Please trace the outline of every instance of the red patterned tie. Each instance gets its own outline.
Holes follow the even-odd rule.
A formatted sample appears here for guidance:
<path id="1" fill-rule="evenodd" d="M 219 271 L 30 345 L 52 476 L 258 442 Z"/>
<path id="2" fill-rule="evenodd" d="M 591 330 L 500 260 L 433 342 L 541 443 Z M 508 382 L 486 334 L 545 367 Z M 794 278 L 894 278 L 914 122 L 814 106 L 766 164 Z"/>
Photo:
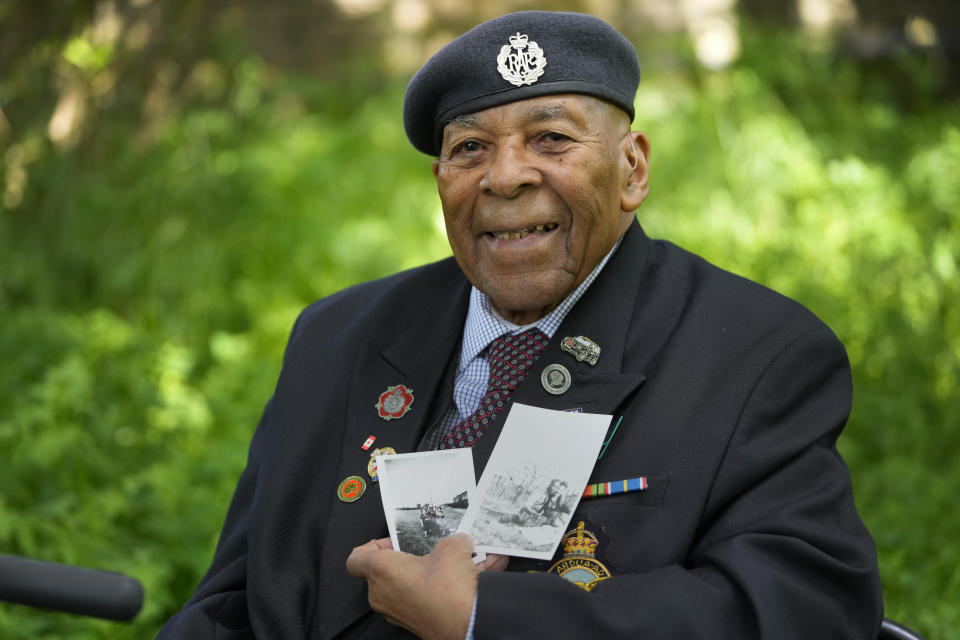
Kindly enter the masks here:
<path id="1" fill-rule="evenodd" d="M 488 347 L 490 374 L 487 389 L 475 412 L 453 427 L 449 434 L 443 437 L 439 449 L 445 449 L 467 447 L 473 446 L 483 434 L 496 415 L 507 405 L 512 395 L 543 351 L 550 339 L 538 329 L 533 328 L 519 335 L 506 335 L 496 339 Z"/>

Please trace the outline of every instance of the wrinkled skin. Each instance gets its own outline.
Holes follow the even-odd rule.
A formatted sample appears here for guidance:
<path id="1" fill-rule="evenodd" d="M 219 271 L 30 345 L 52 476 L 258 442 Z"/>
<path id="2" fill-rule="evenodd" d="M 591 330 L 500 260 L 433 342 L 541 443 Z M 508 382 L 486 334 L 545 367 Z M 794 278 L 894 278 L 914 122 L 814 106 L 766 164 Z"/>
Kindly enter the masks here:
<path id="1" fill-rule="evenodd" d="M 628 116 L 618 108 L 596 98 L 580 95 L 554 95 L 509 103 L 455 119 L 445 127 L 440 156 L 433 164 L 448 236 L 455 258 L 473 285 L 488 295 L 501 316 L 517 324 L 528 324 L 547 314 L 581 283 L 623 235 L 648 191 L 649 142 L 643 132 L 630 132 Z"/>

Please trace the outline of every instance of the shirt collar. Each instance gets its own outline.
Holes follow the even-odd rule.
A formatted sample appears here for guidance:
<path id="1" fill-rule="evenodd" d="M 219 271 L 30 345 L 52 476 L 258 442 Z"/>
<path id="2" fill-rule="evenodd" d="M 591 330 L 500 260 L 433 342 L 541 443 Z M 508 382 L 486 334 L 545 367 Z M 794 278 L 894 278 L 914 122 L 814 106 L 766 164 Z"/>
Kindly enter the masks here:
<path id="1" fill-rule="evenodd" d="M 470 298 L 467 317 L 464 326 L 460 365 L 460 369 L 483 352 L 492 341 L 505 334 L 518 334 L 534 327 L 538 328 L 551 339 L 568 313 L 592 284 L 621 243 L 622 237 L 610 251 L 577 288 L 572 292 L 551 312 L 534 323 L 522 326 L 516 325 L 502 318 L 493 308 L 489 297 L 475 287 L 471 288 Z"/>

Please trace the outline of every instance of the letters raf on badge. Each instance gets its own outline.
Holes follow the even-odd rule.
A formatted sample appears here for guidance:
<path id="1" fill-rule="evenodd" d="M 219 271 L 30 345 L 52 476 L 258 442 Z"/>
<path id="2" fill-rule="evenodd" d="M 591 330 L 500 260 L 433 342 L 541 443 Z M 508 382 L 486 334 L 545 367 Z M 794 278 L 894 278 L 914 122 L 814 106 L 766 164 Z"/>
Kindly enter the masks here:
<path id="1" fill-rule="evenodd" d="M 497 57 L 497 68 L 502 77 L 515 86 L 532 85 L 542 76 L 547 62 L 543 51 L 535 41 L 529 41 L 528 35 L 519 33 L 509 37 L 509 43 L 502 46 Z"/>

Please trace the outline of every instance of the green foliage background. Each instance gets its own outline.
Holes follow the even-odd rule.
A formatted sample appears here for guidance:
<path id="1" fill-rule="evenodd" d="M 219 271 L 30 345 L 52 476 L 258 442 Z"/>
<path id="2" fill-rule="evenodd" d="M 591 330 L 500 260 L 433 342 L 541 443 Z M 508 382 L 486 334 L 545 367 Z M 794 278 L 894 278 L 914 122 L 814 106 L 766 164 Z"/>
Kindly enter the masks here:
<path id="1" fill-rule="evenodd" d="M 23 187 L 0 211 L 0 552 L 128 572 L 144 583 L 148 600 L 135 623 L 115 624 L 0 604 L 0 636 L 7 638 L 150 638 L 188 596 L 207 565 L 253 429 L 276 378 L 286 335 L 300 307 L 341 287 L 449 255 L 428 159 L 408 147 L 400 123 L 403 79 L 355 75 L 347 82 L 278 71 L 236 43 L 211 53 L 194 89 L 168 117 L 155 119 L 145 134 L 142 117 L 119 101 L 80 145 L 60 150 L 49 143 L 41 126 L 7 135 L 0 184 Z M 960 512 L 950 507 L 960 485 L 953 461 L 960 446 L 960 308 L 960 107 L 942 96 L 931 60 L 909 54 L 877 66 L 844 60 L 795 35 L 744 32 L 744 56 L 726 72 L 704 71 L 679 44 L 673 65 L 647 67 L 638 100 L 637 127 L 648 131 L 653 147 L 651 196 L 637 214 L 647 230 L 800 300 L 831 325 L 848 347 L 855 376 L 855 409 L 840 445 L 853 474 L 859 508 L 879 547 L 888 614 L 935 638 L 953 638 L 960 627 Z M 105 63 L 94 48 L 47 51 L 93 73 Z M 0 76 L 0 101 L 29 93 L 23 69 Z"/>

